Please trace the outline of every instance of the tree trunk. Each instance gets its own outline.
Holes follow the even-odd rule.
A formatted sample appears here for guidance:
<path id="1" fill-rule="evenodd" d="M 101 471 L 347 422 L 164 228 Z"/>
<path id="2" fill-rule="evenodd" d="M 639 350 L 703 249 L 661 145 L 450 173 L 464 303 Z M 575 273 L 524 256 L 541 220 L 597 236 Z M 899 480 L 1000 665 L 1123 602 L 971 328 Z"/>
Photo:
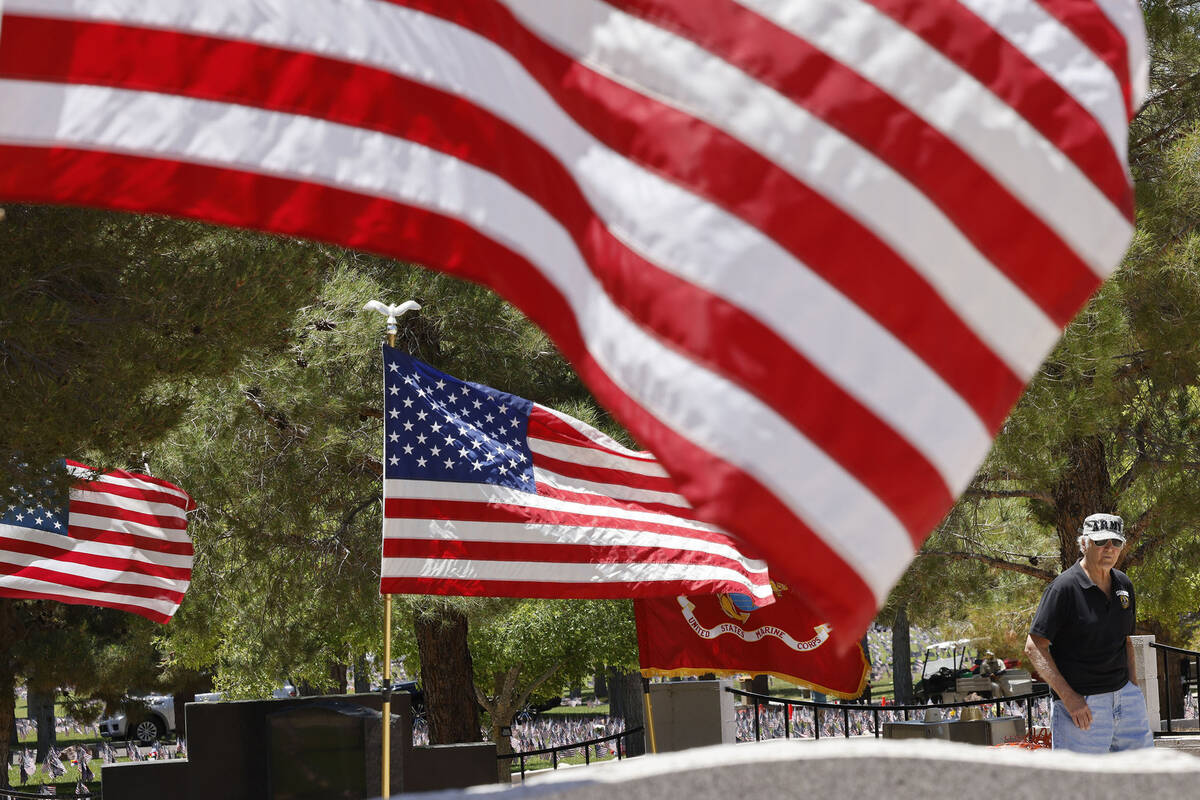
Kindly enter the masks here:
<path id="1" fill-rule="evenodd" d="M 414 615 L 414 623 L 431 745 L 481 741 L 479 714 L 474 690 L 472 660 L 468 647 L 468 620 L 463 612 L 444 606 L 436 613 Z"/>
<path id="2" fill-rule="evenodd" d="M 595 670 L 593 681 L 594 694 L 597 700 L 607 699 L 608 695 L 608 690 L 605 675 L 605 666 L 600 666 Z"/>
<path id="3" fill-rule="evenodd" d="M 523 669 L 523 664 L 516 664 L 505 672 L 497 672 L 494 681 L 494 694 L 490 697 L 476 686 L 475 691 L 478 702 L 490 714 L 492 741 L 496 744 L 498 756 L 510 756 L 514 753 L 511 740 L 511 727 L 516 714 L 528 703 L 529 697 L 557 671 L 559 665 L 555 664 L 533 680 L 523 689 L 517 685 Z M 512 782 L 512 758 L 497 758 L 498 783 L 507 784 Z"/>
<path id="4" fill-rule="evenodd" d="M 1079 559 L 1078 537 L 1084 519 L 1092 513 L 1116 513 L 1116 505 L 1103 442 L 1099 436 L 1070 440 L 1067 446 L 1067 466 L 1052 490 L 1054 522 L 1060 543 L 1060 561 L 1062 569 L 1067 569 Z"/>
<path id="5" fill-rule="evenodd" d="M 623 719 L 625 730 L 641 727 L 645 728 L 645 721 L 642 678 L 637 671 L 622 672 L 610 667 L 608 675 L 608 683 L 610 707 L 610 717 Z M 628 755 L 643 755 L 646 751 L 646 732 L 642 734 L 626 737 L 621 743 Z"/>
<path id="6" fill-rule="evenodd" d="M 0 788 L 9 788 L 8 769 L 10 761 L 10 735 L 15 732 L 15 696 L 16 680 L 14 659 L 9 651 L 11 644 L 17 639 L 15 611 L 10 600 L 0 599 L 0 641 L 4 646 L 0 653 L 0 768 Z M 15 744 L 17 740 L 14 734 L 11 742 Z"/>
<path id="7" fill-rule="evenodd" d="M 504 733 L 505 729 L 511 732 L 512 716 L 505 720 L 493 713 L 491 729 L 492 741 L 496 744 L 497 752 L 497 773 L 498 782 L 502 784 L 512 784 L 512 758 L 502 758 L 511 755 L 515 752 L 512 746 L 511 736 Z"/>
<path id="8" fill-rule="evenodd" d="M 30 686 L 27 696 L 28 711 L 29 717 L 35 721 L 37 728 L 37 745 L 36 759 L 37 763 L 42 763 L 45 759 L 50 747 L 56 743 L 56 735 L 54 705 L 56 697 L 56 690 L 46 691 L 36 690 Z"/>
<path id="9" fill-rule="evenodd" d="M 331 661 L 328 664 L 328 671 L 331 679 L 334 685 L 334 693 L 343 695 L 347 693 L 348 685 L 348 664 Z"/>
<path id="10" fill-rule="evenodd" d="M 894 700 L 897 704 L 911 704 L 913 700 L 913 690 L 911 660 L 910 631 L 905 605 L 901 605 L 897 611 L 892 628 L 893 678 Z"/>
<path id="11" fill-rule="evenodd" d="M 370 693 L 370 679 L 368 662 L 365 654 L 361 654 L 355 657 L 354 666 L 354 690 L 356 694 Z"/>

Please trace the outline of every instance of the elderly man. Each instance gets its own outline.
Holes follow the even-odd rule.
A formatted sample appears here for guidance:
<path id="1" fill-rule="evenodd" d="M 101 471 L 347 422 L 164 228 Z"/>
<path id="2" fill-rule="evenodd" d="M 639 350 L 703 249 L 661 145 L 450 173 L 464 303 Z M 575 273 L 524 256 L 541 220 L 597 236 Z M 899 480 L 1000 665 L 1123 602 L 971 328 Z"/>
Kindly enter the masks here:
<path id="1" fill-rule="evenodd" d="M 1093 753 L 1153 747 L 1144 698 L 1134 681 L 1133 652 L 1126 639 L 1133 633 L 1136 609 L 1133 587 L 1127 575 L 1115 568 L 1125 542 L 1121 517 L 1109 514 L 1093 514 L 1085 519 L 1078 541 L 1083 557 L 1063 572 L 1046 588 L 1030 628 L 1025 651 L 1035 669 L 1054 692 L 1051 717 L 1053 747 Z"/>

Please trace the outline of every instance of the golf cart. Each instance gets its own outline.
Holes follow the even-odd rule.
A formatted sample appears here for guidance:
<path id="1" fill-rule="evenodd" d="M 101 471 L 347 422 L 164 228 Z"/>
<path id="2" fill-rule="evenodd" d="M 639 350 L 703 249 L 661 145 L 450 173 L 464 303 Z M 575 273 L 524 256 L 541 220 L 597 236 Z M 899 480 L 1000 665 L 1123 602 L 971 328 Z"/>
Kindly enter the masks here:
<path id="1" fill-rule="evenodd" d="M 918 703 L 946 703 L 963 701 L 972 695 L 985 699 L 1017 696 L 1030 693 L 1033 687 L 1030 672 L 1016 668 L 1016 661 L 1004 661 L 992 655 L 986 659 L 979 651 L 977 638 L 933 643 L 927 647 L 924 656 L 921 679 L 913 688 Z"/>

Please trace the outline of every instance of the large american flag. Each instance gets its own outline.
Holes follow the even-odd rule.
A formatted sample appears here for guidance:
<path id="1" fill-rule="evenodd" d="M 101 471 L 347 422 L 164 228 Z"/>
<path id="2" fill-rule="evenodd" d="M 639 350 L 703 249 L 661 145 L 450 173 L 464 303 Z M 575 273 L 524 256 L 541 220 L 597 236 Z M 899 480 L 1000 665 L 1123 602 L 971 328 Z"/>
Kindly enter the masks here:
<path id="1" fill-rule="evenodd" d="M 0 198 L 160 212 L 320 239 L 417 261 L 492 286 L 546 329 L 602 403 L 660 460 L 699 515 L 746 541 L 825 620 L 862 631 L 924 538 L 967 484 L 1012 405 L 1066 324 L 1122 257 L 1134 224 L 1126 157 L 1127 121 L 1146 93 L 1146 43 L 1137 0 L 254 0 L 0 0 Z"/>
<path id="2" fill-rule="evenodd" d="M 487 386 L 458 380 L 398 350 L 385 346 L 385 469 L 382 592 L 560 598 L 657 597 L 691 592 L 749 594 L 760 605 L 774 600 L 766 565 L 744 556 L 726 534 L 698 520 L 652 454 L 633 451 L 571 416 Z"/>
<path id="3" fill-rule="evenodd" d="M 153 477 L 119 470 L 98 474 L 86 466 L 68 460 L 65 467 L 77 477 L 66 502 L 58 504 L 26 494 L 27 502 L 11 504 L 0 510 L 0 597 L 55 600 L 64 603 L 108 607 L 130 612 L 166 624 L 177 610 L 190 583 L 194 549 L 186 531 L 186 512 L 195 506 L 189 495 L 169 482 Z"/>

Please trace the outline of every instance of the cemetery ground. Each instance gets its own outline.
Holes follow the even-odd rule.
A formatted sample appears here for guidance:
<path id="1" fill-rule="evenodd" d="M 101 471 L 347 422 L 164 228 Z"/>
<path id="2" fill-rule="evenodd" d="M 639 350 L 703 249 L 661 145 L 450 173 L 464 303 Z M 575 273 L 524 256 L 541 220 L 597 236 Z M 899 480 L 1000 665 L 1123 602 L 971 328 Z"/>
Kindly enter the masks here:
<path id="1" fill-rule="evenodd" d="M 52 786 L 60 796 L 74 794 L 82 766 L 71 762 L 64 753 L 61 758 L 67 773 L 53 780 L 42 763 L 38 765 L 26 784 L 21 784 L 19 767 L 16 763 L 7 764 L 9 785 L 15 789 L 36 791 L 44 785 Z M 61 754 L 63 750 L 78 746 L 92 753 L 98 745 L 104 741 L 95 725 L 77 725 L 71 720 L 67 711 L 62 705 L 55 703 L 55 719 L 68 723 L 56 731 L 55 749 Z M 26 731 L 19 731 L 17 744 L 11 748 L 10 757 L 14 763 L 24 749 L 35 750 L 37 741 L 37 732 L 34 727 Z M 97 793 L 101 786 L 101 769 L 104 763 L 103 758 L 91 758 L 87 763 L 95 779 L 85 784 L 91 792 Z M 27 700 L 19 695 L 15 705 L 15 718 L 20 719 L 28 717 Z M 125 762 L 130 760 L 120 743 L 112 743 L 119 753 L 116 761 Z M 163 743 L 173 743 L 175 737 L 171 734 Z M 150 748 L 142 747 L 143 758 Z"/>

